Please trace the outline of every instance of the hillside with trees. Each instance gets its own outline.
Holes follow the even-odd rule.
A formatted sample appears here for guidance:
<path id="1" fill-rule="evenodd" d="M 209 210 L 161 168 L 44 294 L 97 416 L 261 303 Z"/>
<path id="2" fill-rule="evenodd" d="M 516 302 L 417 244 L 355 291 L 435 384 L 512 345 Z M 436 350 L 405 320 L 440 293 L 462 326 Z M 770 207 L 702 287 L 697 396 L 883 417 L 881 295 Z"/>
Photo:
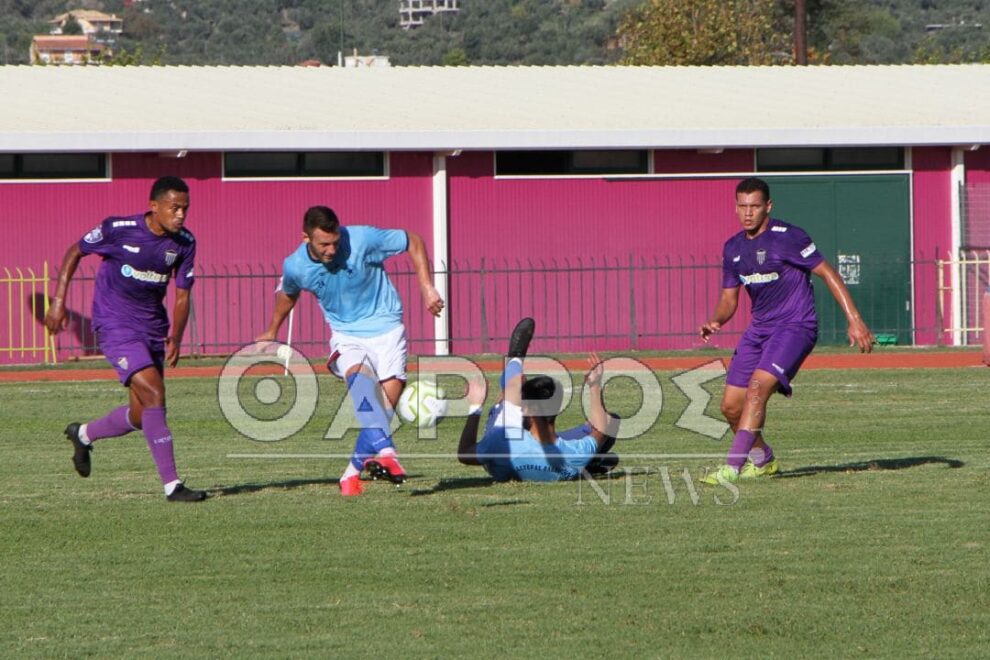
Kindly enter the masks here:
<path id="1" fill-rule="evenodd" d="M 262 65 L 295 64 L 309 59 L 335 65 L 339 52 L 388 55 L 393 65 L 521 64 L 528 65 L 632 63 L 683 64 L 790 63 L 794 0 L 461 0 L 459 13 L 434 15 L 421 27 L 405 30 L 399 26 L 398 0 L 136 0 L 0 0 L 0 31 L 4 64 L 26 64 L 32 35 L 48 33 L 48 20 L 69 9 L 89 7 L 124 17 L 124 31 L 115 46 L 119 63 Z M 990 61 L 990 0 L 807 0 L 810 62 L 835 64 Z"/>

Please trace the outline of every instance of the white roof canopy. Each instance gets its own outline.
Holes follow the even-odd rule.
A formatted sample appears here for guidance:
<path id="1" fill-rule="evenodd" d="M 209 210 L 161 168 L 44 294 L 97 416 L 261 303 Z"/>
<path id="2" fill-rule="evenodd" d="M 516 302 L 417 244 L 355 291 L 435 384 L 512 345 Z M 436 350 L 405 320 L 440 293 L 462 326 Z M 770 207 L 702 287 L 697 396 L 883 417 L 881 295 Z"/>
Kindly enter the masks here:
<path id="1" fill-rule="evenodd" d="M 41 66 L 0 67 L 0 151 L 319 150 L 396 150 L 636 148 L 729 148 L 733 147 L 970 145 L 990 142 L 990 65 L 938 66 L 698 67 L 418 67 L 398 68 Z"/>

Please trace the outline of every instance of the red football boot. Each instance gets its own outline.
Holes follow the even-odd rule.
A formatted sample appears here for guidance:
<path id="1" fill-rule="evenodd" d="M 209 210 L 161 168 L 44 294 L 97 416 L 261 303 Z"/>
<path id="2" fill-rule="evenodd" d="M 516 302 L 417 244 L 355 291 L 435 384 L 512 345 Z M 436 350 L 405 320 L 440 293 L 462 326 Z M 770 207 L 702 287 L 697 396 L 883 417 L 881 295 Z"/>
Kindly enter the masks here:
<path id="1" fill-rule="evenodd" d="M 406 473 L 395 455 L 390 454 L 388 455 L 380 455 L 369 459 L 364 462 L 364 467 L 374 480 L 385 479 L 396 485 L 404 483 L 406 479 Z"/>
<path id="2" fill-rule="evenodd" d="M 357 496 L 363 494 L 363 486 L 359 475 L 356 474 L 348 478 L 340 480 L 339 485 L 342 496 Z"/>

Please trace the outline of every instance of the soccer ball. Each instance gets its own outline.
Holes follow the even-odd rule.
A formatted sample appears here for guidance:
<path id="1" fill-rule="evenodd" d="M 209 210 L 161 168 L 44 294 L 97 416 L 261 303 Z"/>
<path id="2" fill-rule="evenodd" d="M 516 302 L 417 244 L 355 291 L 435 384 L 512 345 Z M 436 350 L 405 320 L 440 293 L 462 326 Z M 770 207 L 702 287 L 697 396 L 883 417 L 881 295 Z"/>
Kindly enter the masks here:
<path id="1" fill-rule="evenodd" d="M 445 394 L 443 389 L 429 382 L 418 380 L 408 383 L 401 395 L 397 407 L 397 411 L 401 419 L 420 428 L 428 428 L 434 426 L 443 417 L 447 410 L 447 401 L 443 398 Z"/>

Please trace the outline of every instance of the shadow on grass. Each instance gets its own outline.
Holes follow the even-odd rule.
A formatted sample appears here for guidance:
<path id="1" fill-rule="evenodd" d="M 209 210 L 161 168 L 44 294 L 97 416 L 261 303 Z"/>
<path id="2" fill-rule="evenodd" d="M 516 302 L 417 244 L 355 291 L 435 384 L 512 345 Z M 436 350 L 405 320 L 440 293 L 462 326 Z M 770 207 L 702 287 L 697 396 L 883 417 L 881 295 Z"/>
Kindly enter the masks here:
<path id="1" fill-rule="evenodd" d="M 464 477 L 466 478 L 442 479 L 435 485 L 431 488 L 418 489 L 409 491 L 410 496 L 420 496 L 433 494 L 446 491 L 473 488 L 489 487 L 496 482 L 489 477 Z"/>
<path id="2" fill-rule="evenodd" d="M 852 463 L 823 466 L 813 466 L 801 467 L 793 470 L 780 472 L 775 478 L 788 478 L 801 477 L 825 473 L 897 470 L 915 467 L 928 464 L 942 464 L 950 468 L 960 468 L 966 464 L 962 461 L 939 456 L 922 456 L 893 459 L 877 459 Z"/>
<path id="3" fill-rule="evenodd" d="M 340 482 L 338 478 L 321 478 L 317 479 L 297 479 L 275 482 L 242 484 L 229 486 L 213 489 L 209 489 L 210 495 L 236 495 L 249 493 L 253 493 L 266 490 L 287 490 L 304 487 L 312 485 L 336 485 Z"/>

